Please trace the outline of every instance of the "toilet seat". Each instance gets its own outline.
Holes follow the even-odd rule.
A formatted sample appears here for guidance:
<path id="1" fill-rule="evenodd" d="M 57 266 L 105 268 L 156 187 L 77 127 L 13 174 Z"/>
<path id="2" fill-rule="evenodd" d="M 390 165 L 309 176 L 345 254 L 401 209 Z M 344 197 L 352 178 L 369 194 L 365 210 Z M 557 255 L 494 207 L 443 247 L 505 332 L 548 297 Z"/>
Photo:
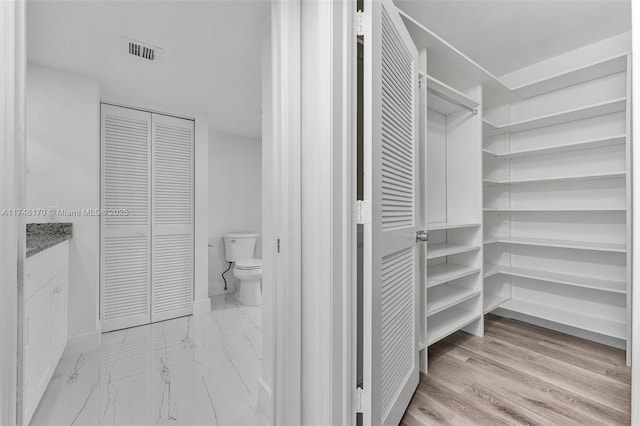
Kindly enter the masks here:
<path id="1" fill-rule="evenodd" d="M 235 262 L 235 268 L 239 270 L 248 270 L 246 271 L 261 269 L 262 267 L 262 259 L 242 259 Z"/>

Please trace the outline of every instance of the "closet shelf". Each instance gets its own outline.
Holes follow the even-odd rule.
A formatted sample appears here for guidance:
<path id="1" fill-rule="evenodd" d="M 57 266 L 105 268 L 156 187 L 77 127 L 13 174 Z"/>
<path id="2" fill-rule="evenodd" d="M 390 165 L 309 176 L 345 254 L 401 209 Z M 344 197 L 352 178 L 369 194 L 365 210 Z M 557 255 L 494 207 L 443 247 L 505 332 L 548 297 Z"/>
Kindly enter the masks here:
<path id="1" fill-rule="evenodd" d="M 626 176 L 626 171 L 619 171 L 617 172 L 613 172 L 593 174 L 588 174 L 556 177 L 534 178 L 524 179 L 502 180 L 496 180 L 484 179 L 483 182 L 489 185 L 503 185 L 526 184 L 553 182 L 555 182 L 598 179 L 613 178 L 617 178 Z"/>
<path id="2" fill-rule="evenodd" d="M 427 82 L 427 88 L 429 93 L 434 95 L 440 99 L 445 100 L 448 104 L 442 108 L 437 107 L 442 103 L 441 102 L 428 100 L 427 104 L 429 108 L 446 115 L 454 111 L 465 110 L 473 111 L 474 114 L 477 113 L 477 108 L 479 107 L 479 103 L 473 100 L 464 94 L 442 82 L 427 74 L 426 78 Z"/>
<path id="3" fill-rule="evenodd" d="M 522 245 L 559 248 L 608 252 L 622 253 L 626 253 L 626 244 L 612 243 L 598 243 L 560 240 L 550 239 L 544 239 L 520 237 L 499 237 L 495 238 L 489 239 L 483 243 L 488 244 L 500 243 L 516 245 Z"/>
<path id="4" fill-rule="evenodd" d="M 489 136 L 519 132 L 566 123 L 573 121 L 586 119 L 609 114 L 625 111 L 626 107 L 626 97 L 621 97 L 613 100 L 551 114 L 534 118 L 501 125 L 497 125 L 486 120 L 483 120 L 483 136 Z"/>
<path id="5" fill-rule="evenodd" d="M 559 89 L 586 82 L 612 74 L 627 70 L 627 53 L 618 55 L 564 72 L 556 74 L 552 76 L 527 83 L 511 88 L 515 93 L 523 98 L 527 98 L 550 92 Z"/>
<path id="6" fill-rule="evenodd" d="M 481 290 L 476 288 L 469 288 L 453 285 L 446 285 L 433 288 L 428 291 L 426 313 L 428 317 L 477 296 L 481 293 Z"/>
<path id="7" fill-rule="evenodd" d="M 575 151 L 579 150 L 599 148 L 626 144 L 626 135 L 621 135 L 616 135 L 603 138 L 591 139 L 572 143 L 553 145 L 546 147 L 533 149 L 521 150 L 500 153 L 491 151 L 487 149 L 483 149 L 484 153 L 494 158 L 503 159 L 513 159 L 526 157 Z"/>
<path id="8" fill-rule="evenodd" d="M 482 84 L 483 90 L 483 107 L 489 107 L 519 98 L 502 81 L 436 34 L 430 30 L 406 12 L 398 8 L 399 13 L 413 40 L 418 49 L 427 48 L 430 56 L 438 57 L 438 61 L 432 61 L 428 66 L 429 74 L 451 86 L 466 89 Z"/>
<path id="9" fill-rule="evenodd" d="M 472 267 L 448 263 L 444 263 L 439 265 L 429 266 L 427 270 L 427 288 L 431 288 L 442 284 L 480 272 L 481 268 L 479 267 Z"/>
<path id="10" fill-rule="evenodd" d="M 473 245 L 454 243 L 441 243 L 439 244 L 427 245 L 427 254 L 426 258 L 431 259 L 465 253 L 478 250 L 481 248 L 479 245 Z"/>
<path id="11" fill-rule="evenodd" d="M 483 306 L 483 313 L 486 314 L 494 310 L 507 301 L 511 298 L 508 296 L 494 295 L 485 291 L 484 295 Z"/>
<path id="12" fill-rule="evenodd" d="M 619 339 L 626 340 L 627 331 L 625 322 L 596 317 L 569 311 L 567 309 L 538 304 L 517 299 L 512 299 L 503 303 L 501 307 L 508 310 L 581 329 L 592 332 L 613 337 Z"/>
<path id="13" fill-rule="evenodd" d="M 441 230 L 454 229 L 467 228 L 476 227 L 480 227 L 481 223 L 467 223 L 445 222 L 432 222 L 427 224 L 427 230 L 430 231 Z"/>
<path id="14" fill-rule="evenodd" d="M 577 287 L 593 289 L 613 293 L 626 294 L 626 282 L 574 275 L 553 272 L 527 268 L 485 264 L 484 269 L 484 278 L 486 278 L 499 274 L 532 279 L 560 284 Z"/>
<path id="15" fill-rule="evenodd" d="M 427 322 L 427 346 L 431 345 L 466 326 L 481 317 L 481 314 L 455 306 L 429 318 Z"/>
<path id="16" fill-rule="evenodd" d="M 627 208 L 548 208 L 544 209 L 528 208 L 484 208 L 483 211 L 486 212 L 490 212 L 527 213 L 545 213 L 568 212 L 625 212 Z"/>

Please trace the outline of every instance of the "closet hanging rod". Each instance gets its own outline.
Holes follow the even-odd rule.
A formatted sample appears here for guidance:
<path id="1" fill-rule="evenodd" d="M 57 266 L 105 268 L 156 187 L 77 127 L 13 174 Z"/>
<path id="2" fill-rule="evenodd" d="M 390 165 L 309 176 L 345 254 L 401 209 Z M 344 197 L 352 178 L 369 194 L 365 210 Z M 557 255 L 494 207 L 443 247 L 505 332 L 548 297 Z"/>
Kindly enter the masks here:
<path id="1" fill-rule="evenodd" d="M 450 97 L 435 90 L 431 88 L 427 88 L 427 91 L 432 94 L 441 98 L 451 103 L 464 109 L 469 111 L 475 115 L 478 113 L 477 108 L 472 108 L 462 103 L 455 100 Z"/>

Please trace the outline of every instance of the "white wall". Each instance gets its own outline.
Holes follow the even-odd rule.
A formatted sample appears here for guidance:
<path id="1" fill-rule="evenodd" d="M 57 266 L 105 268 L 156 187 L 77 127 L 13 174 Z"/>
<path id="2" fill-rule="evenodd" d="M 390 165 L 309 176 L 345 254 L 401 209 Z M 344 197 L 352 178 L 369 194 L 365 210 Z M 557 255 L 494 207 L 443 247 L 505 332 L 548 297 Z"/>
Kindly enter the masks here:
<path id="1" fill-rule="evenodd" d="M 273 409 L 274 357 L 274 307 L 276 254 L 274 249 L 276 238 L 276 224 L 274 218 L 275 207 L 270 193 L 274 187 L 274 147 L 273 140 L 272 81 L 271 16 L 266 21 L 265 30 L 261 48 L 262 60 L 261 76 L 262 82 L 261 88 L 262 114 L 262 139 L 261 144 L 262 166 L 262 239 L 263 274 L 262 278 L 263 288 L 262 323 L 262 374 L 258 383 L 258 406 L 273 423 Z"/>
<path id="2" fill-rule="evenodd" d="M 216 132 L 209 130 L 209 230 L 208 234 L 209 242 L 214 247 L 209 247 L 209 295 L 222 294 L 224 290 L 221 274 L 228 266 L 224 253 L 223 234 L 230 232 L 251 231 L 260 233 L 261 229 L 261 145 L 258 139 Z M 228 291 L 234 291 L 236 282 L 231 270 L 225 276 L 229 284 Z M 261 257 L 261 239 L 259 239 L 256 251 L 256 257 Z"/>
<path id="3" fill-rule="evenodd" d="M 46 208 L 52 206 L 65 209 L 99 208 L 99 87 L 97 82 L 85 77 L 30 64 L 27 70 L 27 155 L 26 202 L 27 208 Z M 73 237 L 70 241 L 69 268 L 69 339 L 82 335 L 95 339 L 98 326 L 99 239 L 99 217 L 59 217 L 58 222 L 73 222 Z M 26 222 L 48 222 L 48 218 L 28 218 Z"/>

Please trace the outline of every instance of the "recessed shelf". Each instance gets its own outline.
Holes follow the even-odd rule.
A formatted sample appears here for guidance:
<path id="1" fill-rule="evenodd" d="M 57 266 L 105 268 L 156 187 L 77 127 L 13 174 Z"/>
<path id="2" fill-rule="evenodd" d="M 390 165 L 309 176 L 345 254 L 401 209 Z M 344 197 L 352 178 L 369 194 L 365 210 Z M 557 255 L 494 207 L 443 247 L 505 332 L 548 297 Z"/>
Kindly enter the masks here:
<path id="1" fill-rule="evenodd" d="M 519 237 L 499 237 L 489 239 L 484 242 L 485 244 L 502 243 L 516 245 L 522 245 L 546 247 L 564 248 L 569 249 L 585 250 L 609 252 L 624 253 L 626 252 L 626 244 L 612 243 L 600 243 L 573 241 Z"/>
<path id="2" fill-rule="evenodd" d="M 548 77 L 514 87 L 512 89 L 515 93 L 523 98 L 527 98 L 550 92 L 555 90 L 589 81 L 612 74 L 627 70 L 627 54 L 613 56 L 601 61 L 596 62 Z"/>
<path id="3" fill-rule="evenodd" d="M 437 265 L 429 266 L 427 270 L 427 288 L 434 287 L 451 281 L 471 275 L 479 272 L 481 268 L 448 263 L 445 263 Z"/>
<path id="4" fill-rule="evenodd" d="M 479 313 L 454 306 L 439 313 L 431 317 L 427 322 L 427 347 L 447 336 L 457 331 L 481 317 Z"/>
<path id="5" fill-rule="evenodd" d="M 485 291 L 484 295 L 483 306 L 483 313 L 485 314 L 490 312 L 496 309 L 502 304 L 508 300 L 510 300 L 509 296 L 494 295 Z"/>
<path id="6" fill-rule="evenodd" d="M 452 229 L 469 228 L 474 227 L 478 227 L 482 224 L 476 222 L 474 223 L 466 223 L 444 222 L 433 222 L 431 223 L 427 223 L 427 231 L 441 230 Z"/>
<path id="7" fill-rule="evenodd" d="M 591 174 L 587 174 L 568 176 L 537 178 L 519 179 L 505 180 L 496 180 L 484 179 L 483 182 L 490 185 L 503 185 L 526 184 L 553 182 L 555 182 L 598 179 L 617 178 L 626 176 L 626 171 L 618 171 L 614 172 Z"/>
<path id="8" fill-rule="evenodd" d="M 430 316 L 477 296 L 482 292 L 476 288 L 468 288 L 451 284 L 447 285 L 444 285 L 433 288 L 428 291 L 426 315 Z"/>
<path id="9" fill-rule="evenodd" d="M 441 257 L 448 256 L 465 253 L 481 249 L 479 245 L 471 245 L 455 243 L 441 243 L 439 244 L 427 245 L 427 259 L 433 259 Z"/>
<path id="10" fill-rule="evenodd" d="M 428 107 L 443 114 L 447 114 L 464 109 L 474 111 L 476 114 L 479 103 L 473 100 L 464 94 L 442 82 L 431 76 L 426 75 L 428 92 L 439 99 L 430 98 L 427 103 Z M 440 101 L 442 100 L 446 101 L 444 105 Z"/>
<path id="11" fill-rule="evenodd" d="M 489 136 L 526 131 L 549 126 L 610 114 L 626 110 L 626 97 L 616 99 L 587 106 L 520 121 L 499 125 L 483 120 L 483 135 Z"/>
<path id="12" fill-rule="evenodd" d="M 526 213 L 546 213 L 569 212 L 626 212 L 626 208 L 548 208 L 544 209 L 528 208 L 484 208 L 483 211 L 488 212 Z"/>
<path id="13" fill-rule="evenodd" d="M 586 140 L 572 143 L 553 145 L 541 148 L 514 151 L 499 153 L 484 149 L 483 150 L 484 153 L 492 157 L 502 159 L 513 159 L 526 157 L 575 151 L 579 150 L 588 149 L 600 148 L 621 145 L 625 144 L 626 140 L 626 135 L 617 135 L 608 137 Z"/>
<path id="14" fill-rule="evenodd" d="M 620 281 L 574 275 L 553 272 L 527 268 L 485 264 L 484 269 L 484 278 L 486 278 L 499 274 L 532 279 L 566 285 L 570 286 L 586 288 L 621 294 L 626 294 L 626 287 L 627 285 L 625 281 Z"/>
<path id="15" fill-rule="evenodd" d="M 587 315 L 570 311 L 566 309 L 533 303 L 516 299 L 512 299 L 503 303 L 500 307 L 508 310 L 554 322 L 612 337 L 620 339 L 626 340 L 627 330 L 626 322 L 616 321 Z"/>

